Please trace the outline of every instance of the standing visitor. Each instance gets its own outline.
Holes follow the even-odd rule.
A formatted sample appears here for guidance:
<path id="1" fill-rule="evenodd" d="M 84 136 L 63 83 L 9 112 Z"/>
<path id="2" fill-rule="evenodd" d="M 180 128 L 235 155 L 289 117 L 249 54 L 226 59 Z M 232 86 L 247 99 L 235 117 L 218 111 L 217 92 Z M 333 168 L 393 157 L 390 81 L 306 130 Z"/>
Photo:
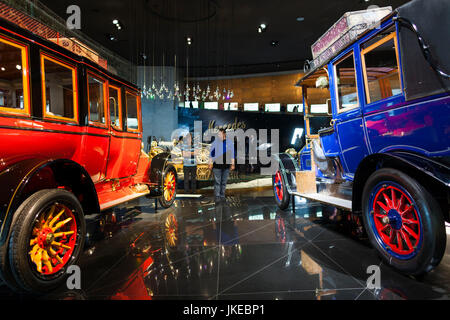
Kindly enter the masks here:
<path id="1" fill-rule="evenodd" d="M 185 193 L 196 193 L 196 181 L 197 169 L 196 154 L 195 149 L 192 142 L 192 138 L 189 132 L 181 141 L 181 148 L 183 159 L 184 186 Z"/>
<path id="2" fill-rule="evenodd" d="M 227 140 L 226 131 L 223 129 L 219 129 L 219 134 L 216 138 L 212 144 L 211 148 L 210 159 L 210 163 L 209 168 L 212 169 L 214 175 L 215 183 L 214 187 L 215 201 L 218 202 L 225 200 L 225 192 L 229 174 L 230 170 L 235 170 L 235 158 L 234 145 L 232 140 Z"/>
<path id="3" fill-rule="evenodd" d="M 299 134 L 297 134 L 294 144 L 294 148 L 298 153 L 301 150 L 302 146 L 302 142 L 301 138 Z"/>

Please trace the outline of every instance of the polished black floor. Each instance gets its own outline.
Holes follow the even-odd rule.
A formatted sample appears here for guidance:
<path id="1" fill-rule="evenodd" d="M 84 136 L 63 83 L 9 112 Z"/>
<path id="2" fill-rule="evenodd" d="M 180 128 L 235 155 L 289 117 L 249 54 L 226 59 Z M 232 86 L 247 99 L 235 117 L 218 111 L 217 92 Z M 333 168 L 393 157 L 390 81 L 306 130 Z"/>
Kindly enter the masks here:
<path id="1" fill-rule="evenodd" d="M 295 216 L 290 209 L 285 212 L 278 210 L 273 200 L 272 190 L 264 191 L 228 194 L 226 202 L 215 203 L 212 197 L 207 195 L 199 199 L 179 198 L 172 209 L 155 211 L 153 201 L 143 198 L 120 207 L 106 214 L 88 217 L 88 237 L 85 251 L 79 263 L 82 276 L 82 289 L 73 291 L 62 288 L 38 298 L 50 299 L 304 299 L 450 299 L 450 237 L 447 230 L 447 252 L 439 267 L 421 279 L 404 276 L 382 263 L 367 240 L 357 217 L 339 211 L 332 207 L 297 199 Z M 372 265 L 379 266 L 381 271 L 381 289 L 367 289 L 366 282 L 369 276 L 366 269 Z M 4 286 L 0 286 L 0 298 L 21 298 L 10 291 Z"/>

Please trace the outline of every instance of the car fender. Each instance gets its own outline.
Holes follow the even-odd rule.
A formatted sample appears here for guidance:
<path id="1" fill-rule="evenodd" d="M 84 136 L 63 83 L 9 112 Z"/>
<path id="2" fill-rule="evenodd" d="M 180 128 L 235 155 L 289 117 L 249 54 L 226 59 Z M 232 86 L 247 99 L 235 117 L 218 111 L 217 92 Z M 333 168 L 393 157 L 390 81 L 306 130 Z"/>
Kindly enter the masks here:
<path id="1" fill-rule="evenodd" d="M 80 196 L 79 199 L 85 212 L 100 212 L 100 208 L 94 184 L 86 170 L 80 165 L 72 160 L 64 159 L 53 159 L 31 158 L 14 163 L 0 173 L 0 184 L 2 188 L 0 195 L 0 246 L 8 242 L 10 231 L 10 227 L 14 221 L 14 213 L 23 201 L 32 194 L 42 189 L 57 188 L 65 188 Z"/>
<path id="2" fill-rule="evenodd" d="M 278 167 L 282 175 L 283 179 L 286 183 L 286 188 L 289 194 L 291 194 L 297 190 L 296 173 L 298 171 L 300 171 L 297 161 L 290 154 L 286 153 L 281 153 L 273 155 L 274 159 L 278 163 Z"/>
<path id="3" fill-rule="evenodd" d="M 404 172 L 424 185 L 436 199 L 440 204 L 443 213 L 448 221 L 449 215 L 448 200 L 450 196 L 450 168 L 439 162 L 430 158 L 420 155 L 403 151 L 395 151 L 387 153 L 381 153 L 373 154 L 365 158 L 359 165 L 354 177 L 352 197 L 352 202 L 353 212 L 360 213 L 362 209 L 361 204 L 364 187 L 365 183 L 372 173 L 379 169 L 388 167 L 397 169 Z"/>
<path id="4" fill-rule="evenodd" d="M 150 167 L 149 172 L 149 179 L 152 183 L 157 185 L 152 191 L 152 195 L 162 195 L 163 175 L 167 167 L 171 167 L 174 169 L 176 180 L 177 178 L 177 174 L 175 168 L 169 162 L 171 158 L 171 154 L 167 152 L 163 152 L 158 154 L 151 159 Z"/>

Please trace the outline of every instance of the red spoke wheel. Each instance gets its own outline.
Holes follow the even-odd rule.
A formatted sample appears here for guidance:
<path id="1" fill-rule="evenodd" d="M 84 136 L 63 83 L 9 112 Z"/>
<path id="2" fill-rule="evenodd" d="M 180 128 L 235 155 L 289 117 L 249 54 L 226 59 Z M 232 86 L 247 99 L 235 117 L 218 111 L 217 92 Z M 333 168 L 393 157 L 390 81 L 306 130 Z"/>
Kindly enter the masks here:
<path id="1" fill-rule="evenodd" d="M 371 201 L 372 207 L 372 219 L 375 230 L 381 241 L 395 254 L 399 257 L 406 258 L 414 253 L 420 247 L 422 239 L 422 225 L 415 204 L 407 192 L 403 188 L 395 186 L 391 184 L 382 184 L 379 188 Z"/>
<path id="2" fill-rule="evenodd" d="M 289 206 L 289 195 L 287 191 L 284 179 L 282 174 L 281 171 L 277 171 L 273 177 L 273 181 L 274 197 L 276 202 L 280 209 L 284 210 L 285 209 Z"/>
<path id="3" fill-rule="evenodd" d="M 75 264 L 82 250 L 85 234 L 85 224 L 81 205 L 76 197 L 68 191 L 60 189 L 43 190 L 34 194 L 24 201 L 16 212 L 17 218 L 14 223 L 9 248 L 10 266 L 17 281 L 25 291 L 36 292 L 46 291 L 63 283 L 67 276 L 66 271 L 68 266 Z"/>
<path id="4" fill-rule="evenodd" d="M 160 204 L 165 208 L 169 208 L 173 203 L 176 197 L 177 184 L 176 180 L 176 176 L 175 169 L 172 167 L 167 167 L 162 178 L 162 196 L 159 200 Z"/>
<path id="5" fill-rule="evenodd" d="M 387 263 L 403 272 L 414 275 L 426 273 L 435 267 L 440 261 L 445 251 L 446 239 L 445 226 L 443 216 L 438 204 L 425 188 L 414 179 L 398 170 L 385 168 L 377 171 L 368 179 L 363 192 L 363 219 L 366 230 L 372 243 Z"/>

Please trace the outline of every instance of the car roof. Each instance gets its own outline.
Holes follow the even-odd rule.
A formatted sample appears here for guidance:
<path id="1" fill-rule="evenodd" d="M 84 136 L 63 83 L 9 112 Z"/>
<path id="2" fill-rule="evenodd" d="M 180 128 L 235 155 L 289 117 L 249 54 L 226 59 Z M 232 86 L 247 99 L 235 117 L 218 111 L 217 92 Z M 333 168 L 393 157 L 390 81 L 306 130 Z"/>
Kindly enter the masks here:
<path id="1" fill-rule="evenodd" d="M 310 86 L 315 86 L 315 81 L 321 76 L 327 76 L 327 72 L 325 68 L 328 63 L 334 59 L 344 51 L 353 45 L 367 35 L 368 33 L 373 32 L 374 28 L 370 28 L 363 32 L 359 35 L 351 42 L 332 55 L 331 57 L 327 59 L 319 65 L 314 67 L 310 70 L 299 80 L 296 82 L 295 86 L 299 87 L 303 85 Z M 397 9 L 380 20 L 380 23 L 387 21 L 397 14 Z M 321 68 L 322 70 L 317 73 Z"/>

